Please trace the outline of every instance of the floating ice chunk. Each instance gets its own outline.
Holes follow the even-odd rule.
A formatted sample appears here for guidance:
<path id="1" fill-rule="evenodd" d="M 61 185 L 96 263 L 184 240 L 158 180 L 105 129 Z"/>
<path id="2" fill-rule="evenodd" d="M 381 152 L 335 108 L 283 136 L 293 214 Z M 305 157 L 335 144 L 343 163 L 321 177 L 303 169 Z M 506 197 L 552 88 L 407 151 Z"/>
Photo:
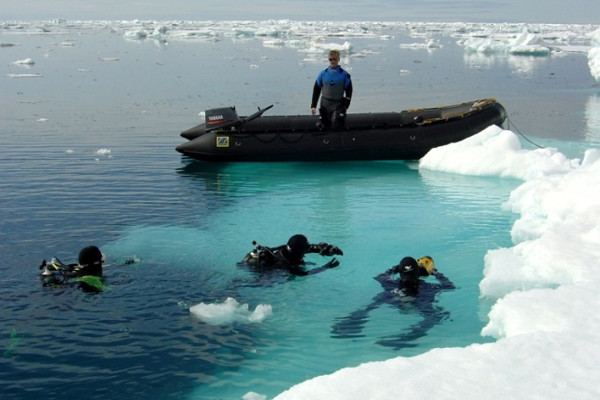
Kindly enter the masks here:
<path id="1" fill-rule="evenodd" d="M 254 311 L 250 311 L 248 304 L 241 304 L 233 298 L 228 298 L 222 303 L 214 303 L 210 304 L 201 303 L 190 307 L 190 313 L 205 322 L 211 325 L 218 325 L 229 324 L 237 322 L 242 323 L 259 323 L 263 321 L 272 314 L 272 306 L 265 304 L 257 305 Z"/>
<path id="2" fill-rule="evenodd" d="M 441 48 L 442 46 L 440 45 L 438 40 L 432 39 L 426 39 L 424 42 L 416 43 L 401 44 L 399 45 L 401 48 L 414 49 L 432 49 Z"/>
<path id="3" fill-rule="evenodd" d="M 48 118 L 39 118 L 35 121 L 38 122 L 47 122 L 48 120 Z"/>
<path id="4" fill-rule="evenodd" d="M 100 60 L 106 62 L 120 61 L 119 60 L 119 58 L 117 57 L 101 57 Z"/>
<path id="5" fill-rule="evenodd" d="M 478 52 L 489 54 L 492 53 L 504 53 L 508 52 L 508 46 L 507 42 L 495 40 L 496 39 L 484 39 L 476 43 L 477 47 L 472 48 Z"/>
<path id="6" fill-rule="evenodd" d="M 170 38 L 175 39 L 181 39 L 185 40 L 192 39 L 207 39 L 214 40 L 218 38 L 218 34 L 212 30 L 206 29 L 202 30 L 192 30 L 172 31 L 169 36 Z"/>
<path id="7" fill-rule="evenodd" d="M 265 27 L 257 28 L 253 35 L 260 36 L 278 37 L 282 35 L 282 33 L 279 28 L 280 27 L 274 26 L 268 26 L 270 27 Z"/>
<path id="8" fill-rule="evenodd" d="M 286 42 L 282 39 L 273 39 L 271 40 L 264 40 L 263 42 L 263 46 L 268 47 L 276 47 L 285 46 Z"/>
<path id="9" fill-rule="evenodd" d="M 250 67 L 250 69 L 258 69 L 259 67 L 259 65 L 255 64 L 251 64 Z"/>
<path id="10" fill-rule="evenodd" d="M 326 43 L 318 41 L 314 41 L 310 43 L 309 52 L 317 52 L 321 53 L 323 52 L 327 52 L 331 50 L 336 50 L 342 53 L 350 52 L 352 50 L 352 46 L 350 42 L 346 41 L 342 44 L 330 42 L 331 43 Z"/>
<path id="11" fill-rule="evenodd" d="M 547 55 L 551 53 L 552 49 L 547 45 L 543 41 L 538 35 L 530 33 L 525 27 L 522 32 L 515 37 L 488 33 L 465 39 L 458 42 L 468 51 L 473 52 L 490 54 L 497 53 L 506 53 L 516 55 Z"/>
<path id="12" fill-rule="evenodd" d="M 10 78 L 39 78 L 44 76 L 41 74 L 7 74 L 6 76 Z"/>
<path id="13" fill-rule="evenodd" d="M 30 66 L 35 64 L 34 60 L 30 58 L 26 58 L 26 59 L 14 61 L 13 64 L 18 65 L 26 65 Z"/>
<path id="14" fill-rule="evenodd" d="M 431 49 L 432 48 L 441 48 L 442 46 L 440 44 L 438 40 L 434 39 L 429 39 L 426 44 L 426 47 Z"/>
<path id="15" fill-rule="evenodd" d="M 267 398 L 267 396 L 265 395 L 259 394 L 255 392 L 249 392 L 244 395 L 243 395 L 241 399 L 244 400 L 266 400 Z"/>
<path id="16" fill-rule="evenodd" d="M 277 39 L 273 39 L 271 40 L 267 40 L 263 41 L 263 46 L 268 47 L 305 47 L 305 42 L 298 40 L 289 40 Z"/>
<path id="17" fill-rule="evenodd" d="M 162 35 L 166 34 L 168 30 L 167 26 L 163 25 L 158 25 L 160 26 L 155 27 L 153 31 L 152 36 L 158 35 Z"/>
<path id="18" fill-rule="evenodd" d="M 126 31 L 123 36 L 129 40 L 143 40 L 147 38 L 157 40 L 162 42 L 166 42 L 166 35 L 168 28 L 164 25 L 158 25 L 152 29 L 152 32 L 150 32 L 146 29 L 142 28 Z"/>
<path id="19" fill-rule="evenodd" d="M 550 54 L 551 50 L 550 48 L 542 44 L 541 40 L 537 35 L 529 33 L 525 28 L 524 31 L 513 40 L 509 43 L 508 48 L 509 53 L 513 54 L 534 55 L 545 55 Z"/>
<path id="20" fill-rule="evenodd" d="M 111 157 L 111 150 L 106 148 L 101 148 L 96 151 L 95 154 L 107 157 Z"/>
<path id="21" fill-rule="evenodd" d="M 342 44 L 332 43 L 324 43 L 322 47 L 328 50 L 337 50 L 341 52 L 349 52 L 352 50 L 352 46 L 350 42 L 346 41 Z"/>
<path id="22" fill-rule="evenodd" d="M 125 32 L 124 37 L 127 39 L 135 39 L 140 40 L 144 39 L 148 37 L 148 33 L 145 30 L 141 29 L 137 29 L 139 30 L 134 30 Z"/>
<path id="23" fill-rule="evenodd" d="M 459 42 L 468 52 L 489 54 L 494 53 L 503 53 L 507 51 L 507 47 L 506 43 L 500 42 L 492 39 L 486 38 L 470 38 Z"/>

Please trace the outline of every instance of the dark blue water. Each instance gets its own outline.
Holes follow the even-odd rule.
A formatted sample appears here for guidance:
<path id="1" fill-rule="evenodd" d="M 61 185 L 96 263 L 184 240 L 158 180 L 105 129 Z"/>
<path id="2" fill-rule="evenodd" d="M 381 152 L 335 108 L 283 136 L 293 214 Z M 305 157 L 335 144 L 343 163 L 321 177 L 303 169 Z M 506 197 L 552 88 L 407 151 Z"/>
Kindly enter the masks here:
<path id="1" fill-rule="evenodd" d="M 488 177 L 470 177 L 419 170 L 416 163 L 390 162 L 246 164 L 205 164 L 181 157 L 173 148 L 183 140 L 177 133 L 198 123 L 197 112 L 206 107 L 237 105 L 241 114 L 275 102 L 274 113 L 306 113 L 313 80 L 321 64 L 310 63 L 294 48 L 265 48 L 255 39 L 178 42 L 157 46 L 152 42 L 129 42 L 107 29 L 57 35 L 1 34 L 0 40 L 20 45 L 0 48 L 2 91 L 0 137 L 0 259 L 3 277 L 0 281 L 0 380 L 3 398 L 154 398 L 237 399 L 251 390 L 271 397 L 300 381 L 358 363 L 420 353 L 439 346 L 461 346 L 489 340 L 480 336 L 488 305 L 477 297 L 486 250 L 510 245 L 509 229 L 515 217 L 500 207 L 518 181 Z M 356 90 L 353 111 L 432 106 L 494 95 L 506 106 L 515 122 L 539 141 L 558 140 L 574 152 L 587 145 L 590 118 L 585 117 L 586 104 L 597 104 L 593 83 L 585 75 L 584 54 L 557 58 L 526 58 L 531 73 L 516 73 L 505 59 L 493 59 L 478 67 L 447 37 L 444 48 L 434 52 L 405 50 L 397 46 L 406 33 L 395 32 L 399 38 L 386 42 L 373 37 L 352 39 L 360 49 L 376 50 L 371 56 L 349 59 Z M 408 255 L 417 256 L 432 255 L 439 269 L 458 286 L 437 299 L 449 316 L 401 351 L 375 344 L 376 339 L 400 331 L 419 319 L 419 315 L 384 306 L 372 313 L 361 338 L 345 339 L 331 337 L 333 321 L 367 304 L 381 289 L 372 278 Z M 344 249 L 340 267 L 318 275 L 291 279 L 284 276 L 258 277 L 236 265 L 254 241 L 277 246 L 299 231 L 313 242 L 327 241 Z M 80 248 L 96 243 L 107 256 L 105 292 L 89 294 L 75 286 L 45 287 L 39 279 L 37 266 L 43 258 L 57 257 L 66 262 L 74 261 Z M 221 302 L 229 296 L 253 309 L 259 304 L 271 304 L 274 314 L 259 324 L 208 325 L 189 314 L 190 305 Z M 37 61 L 31 71 L 15 67 L 11 62 L 29 57 Z M 40 73 L 40 78 L 8 78 L 9 73 Z M 140 258 L 136 264 L 120 265 L 129 257 Z M 308 260 L 318 265 L 325 260 L 313 255 Z"/>

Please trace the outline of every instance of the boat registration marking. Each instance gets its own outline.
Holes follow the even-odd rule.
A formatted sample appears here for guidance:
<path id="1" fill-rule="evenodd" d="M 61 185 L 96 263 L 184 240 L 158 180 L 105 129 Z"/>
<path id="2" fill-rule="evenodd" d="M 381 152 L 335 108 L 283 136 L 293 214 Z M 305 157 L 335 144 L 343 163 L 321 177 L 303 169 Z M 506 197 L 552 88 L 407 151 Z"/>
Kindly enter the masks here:
<path id="1" fill-rule="evenodd" d="M 225 147 L 229 147 L 229 137 L 227 136 L 216 136 L 216 147 L 220 148 Z"/>

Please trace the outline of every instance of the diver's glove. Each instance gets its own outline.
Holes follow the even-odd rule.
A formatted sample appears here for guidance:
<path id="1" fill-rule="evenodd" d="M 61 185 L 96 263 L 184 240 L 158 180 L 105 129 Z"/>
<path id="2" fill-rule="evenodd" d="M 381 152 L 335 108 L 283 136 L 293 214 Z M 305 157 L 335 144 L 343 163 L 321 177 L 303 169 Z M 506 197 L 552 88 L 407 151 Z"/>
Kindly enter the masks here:
<path id="1" fill-rule="evenodd" d="M 323 256 L 342 255 L 344 255 L 343 254 L 342 250 L 337 247 L 324 242 L 317 244 L 317 249 L 319 250 L 319 254 Z"/>
<path id="2" fill-rule="evenodd" d="M 400 273 L 401 269 L 399 264 L 397 265 L 396 265 L 386 271 L 386 274 L 391 275 L 397 274 Z"/>
<path id="3" fill-rule="evenodd" d="M 335 258 L 332 259 L 324 265 L 324 267 L 329 268 L 334 268 L 340 265 L 340 262 Z"/>

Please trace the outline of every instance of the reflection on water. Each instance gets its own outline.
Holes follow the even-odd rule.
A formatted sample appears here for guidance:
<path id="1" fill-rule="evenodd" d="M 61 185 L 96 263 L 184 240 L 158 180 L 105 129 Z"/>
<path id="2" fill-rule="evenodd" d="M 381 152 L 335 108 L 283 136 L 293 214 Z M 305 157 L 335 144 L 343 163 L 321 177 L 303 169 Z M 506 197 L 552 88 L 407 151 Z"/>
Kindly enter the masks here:
<path id="1" fill-rule="evenodd" d="M 537 68 L 540 68 L 543 63 L 547 62 L 548 58 L 547 56 L 525 55 L 508 55 L 507 60 L 508 65 L 515 74 L 526 77 L 531 77 L 535 72 Z"/>
<path id="2" fill-rule="evenodd" d="M 590 145 L 595 146 L 600 146 L 600 94 L 596 93 L 589 96 L 585 109 L 585 120 L 587 125 L 586 136 L 586 141 L 590 143 Z"/>
<path id="3" fill-rule="evenodd" d="M 463 57 L 465 65 L 471 69 L 483 69 L 490 70 L 499 66 L 506 65 L 513 74 L 523 77 L 530 77 L 545 63 L 549 62 L 549 57 L 546 55 L 542 56 L 538 55 L 518 55 L 478 52 L 465 52 Z"/>

